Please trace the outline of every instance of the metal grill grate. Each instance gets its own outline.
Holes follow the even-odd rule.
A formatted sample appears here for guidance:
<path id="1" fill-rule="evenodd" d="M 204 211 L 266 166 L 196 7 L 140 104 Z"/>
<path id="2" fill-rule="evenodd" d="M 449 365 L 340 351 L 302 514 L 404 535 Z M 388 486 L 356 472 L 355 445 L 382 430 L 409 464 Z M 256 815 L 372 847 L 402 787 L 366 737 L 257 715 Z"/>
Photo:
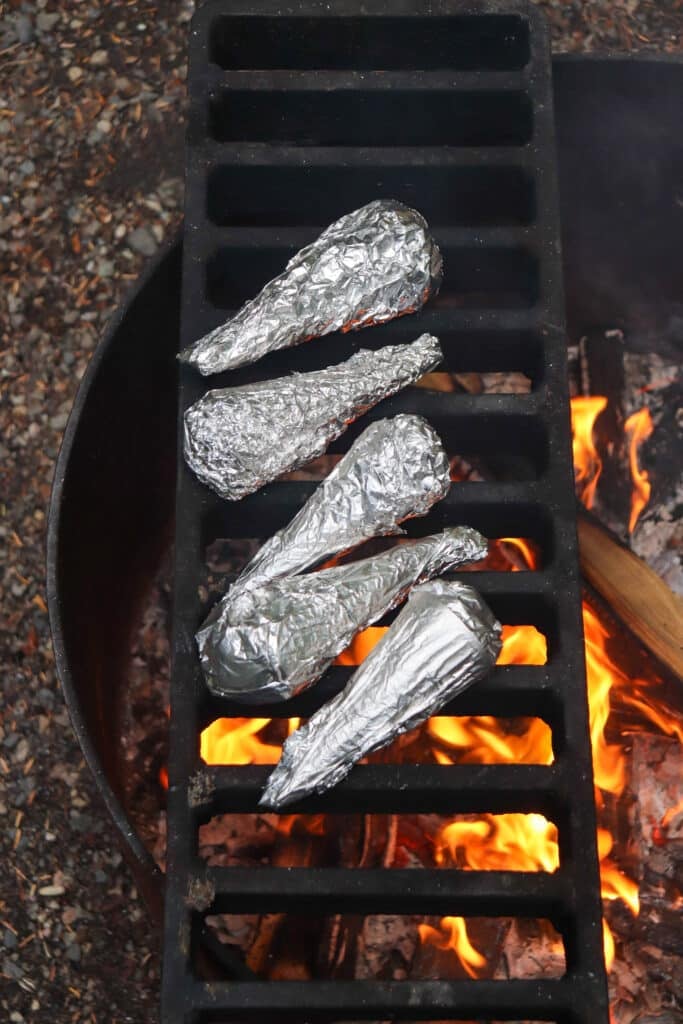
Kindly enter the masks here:
<path id="1" fill-rule="evenodd" d="M 220 322 L 334 218 L 376 197 L 397 197 L 425 213 L 444 253 L 446 277 L 442 294 L 419 315 L 355 334 L 321 339 L 210 380 L 211 388 L 337 363 L 357 349 L 407 341 L 428 330 L 441 339 L 448 371 L 520 370 L 533 381 L 530 394 L 469 396 L 410 389 L 381 404 L 331 448 L 343 452 L 369 420 L 405 411 L 424 414 L 453 453 L 497 460 L 498 483 L 457 483 L 427 518 L 411 522 L 410 532 L 423 534 L 464 522 L 492 537 L 531 536 L 543 551 L 540 571 L 512 574 L 481 572 L 473 580 L 503 623 L 534 623 L 547 637 L 550 657 L 545 667 L 502 666 L 443 713 L 542 717 L 553 730 L 554 765 L 360 766 L 334 791 L 295 807 L 306 812 L 540 812 L 558 824 L 562 868 L 554 874 L 439 870 L 209 869 L 197 856 L 199 825 L 216 813 L 254 811 L 269 768 L 208 768 L 199 761 L 198 734 L 213 717 L 264 713 L 211 698 L 203 685 L 193 635 L 205 612 L 198 589 L 206 575 L 205 548 L 215 537 L 265 537 L 288 521 L 316 485 L 281 481 L 234 505 L 223 503 L 194 479 L 179 455 L 163 1015 L 166 1024 L 237 1020 L 530 1019 L 600 1024 L 607 1016 L 575 530 L 549 61 L 545 28 L 537 12 L 523 3 L 460 4 L 452 0 L 416 0 L 375 6 L 369 15 L 360 0 L 292 5 L 216 0 L 199 9 L 192 26 L 183 293 L 183 347 Z M 564 939 L 567 973 L 560 981 L 203 981 L 192 965 L 203 914 L 213 910 L 511 915 L 549 918 Z M 352 669 L 337 667 L 310 693 L 267 711 L 276 718 L 309 713 L 344 684 Z M 185 367 L 181 369 L 180 411 L 202 395 L 208 383 Z"/>

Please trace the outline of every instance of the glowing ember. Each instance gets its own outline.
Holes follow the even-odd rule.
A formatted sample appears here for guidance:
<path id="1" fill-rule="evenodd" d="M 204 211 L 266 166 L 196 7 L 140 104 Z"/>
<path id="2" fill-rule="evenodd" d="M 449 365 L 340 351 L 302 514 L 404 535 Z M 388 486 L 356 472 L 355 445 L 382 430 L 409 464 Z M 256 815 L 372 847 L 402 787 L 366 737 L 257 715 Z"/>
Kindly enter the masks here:
<path id="1" fill-rule="evenodd" d="M 647 471 L 639 468 L 638 461 L 638 452 L 641 445 L 653 433 L 653 424 L 649 410 L 645 407 L 633 414 L 626 421 L 624 427 L 628 444 L 630 469 L 633 485 L 628 533 L 632 533 L 640 515 L 650 498 L 651 488 Z"/>
<path id="2" fill-rule="evenodd" d="M 584 397 L 580 396 L 571 399 L 572 441 L 575 481 L 583 504 L 589 509 L 593 507 L 596 489 L 602 469 L 602 462 L 593 442 L 593 428 L 598 415 L 607 407 L 607 399 L 602 396 L 594 396 Z"/>

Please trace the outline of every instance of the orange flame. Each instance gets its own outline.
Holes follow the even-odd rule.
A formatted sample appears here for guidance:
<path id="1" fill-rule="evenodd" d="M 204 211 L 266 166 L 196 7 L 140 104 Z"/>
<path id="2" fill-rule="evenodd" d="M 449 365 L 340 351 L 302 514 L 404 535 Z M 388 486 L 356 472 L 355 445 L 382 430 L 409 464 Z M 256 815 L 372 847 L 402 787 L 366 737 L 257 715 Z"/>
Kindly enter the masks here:
<path id="1" fill-rule="evenodd" d="M 629 524 L 629 533 L 632 533 L 640 515 L 650 498 L 651 488 L 648 472 L 638 467 L 638 452 L 642 443 L 650 437 L 654 429 L 652 419 L 648 408 L 644 407 L 630 416 L 625 423 L 624 428 L 629 448 L 629 463 L 633 486 Z"/>
<path id="2" fill-rule="evenodd" d="M 572 443 L 575 479 L 582 502 L 589 510 L 593 506 L 595 493 L 602 469 L 602 462 L 593 441 L 593 427 L 598 416 L 607 407 L 607 398 L 602 396 L 579 397 L 571 399 Z"/>
<path id="3" fill-rule="evenodd" d="M 519 552 L 529 568 L 535 568 L 537 560 L 534 552 L 528 542 L 521 538 L 505 537 L 498 540 L 497 544 L 505 544 L 514 548 Z M 512 571 L 519 571 L 518 567 L 514 565 L 510 567 Z"/>
<path id="4" fill-rule="evenodd" d="M 606 969 L 609 973 L 613 965 L 615 957 L 615 945 L 613 936 L 610 928 L 605 919 L 603 918 L 602 927 L 603 925 L 603 949 Z"/>
<path id="5" fill-rule="evenodd" d="M 537 871 L 554 872 L 559 866 L 559 853 L 556 826 L 540 814 L 509 813 L 497 815 L 488 814 L 474 820 L 451 822 L 442 829 L 438 838 L 436 857 L 437 863 L 442 864 L 448 860 L 459 867 L 474 870 Z"/>
<path id="6" fill-rule="evenodd" d="M 606 644 L 609 634 L 590 607 L 584 601 L 583 616 L 589 707 L 590 730 L 593 758 L 594 780 L 599 789 L 616 794 L 622 793 L 625 782 L 625 761 L 620 747 L 608 743 L 605 737 L 605 730 L 610 711 L 610 693 L 620 674 L 607 654 Z"/>
<path id="7" fill-rule="evenodd" d="M 200 756 L 206 764 L 217 765 L 275 764 L 280 758 L 281 746 L 266 743 L 258 736 L 272 721 L 268 718 L 222 718 L 214 720 L 201 734 L 200 745 Z"/>
<path id="8" fill-rule="evenodd" d="M 476 977 L 479 970 L 486 966 L 486 959 L 470 942 L 464 918 L 447 916 L 442 918 L 440 922 L 441 931 L 423 923 L 418 925 L 418 932 L 423 943 L 428 942 L 442 949 L 451 949 L 456 952 L 463 967 L 470 977 Z"/>

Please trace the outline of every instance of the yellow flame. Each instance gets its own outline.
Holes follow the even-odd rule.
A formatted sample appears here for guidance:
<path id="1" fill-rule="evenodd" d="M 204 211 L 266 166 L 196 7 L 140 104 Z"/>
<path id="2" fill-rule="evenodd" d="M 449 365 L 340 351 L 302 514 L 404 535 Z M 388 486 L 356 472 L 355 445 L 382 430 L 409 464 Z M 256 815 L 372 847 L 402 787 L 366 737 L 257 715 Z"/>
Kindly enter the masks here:
<path id="1" fill-rule="evenodd" d="M 648 408 L 644 407 L 630 416 L 626 421 L 624 427 L 629 449 L 629 463 L 633 486 L 629 524 L 629 533 L 632 533 L 642 511 L 649 501 L 651 490 L 648 473 L 638 466 L 638 452 L 642 443 L 650 437 L 654 429 L 652 419 Z"/>
<path id="2" fill-rule="evenodd" d="M 607 398 L 603 396 L 581 396 L 571 399 L 572 443 L 575 478 L 581 500 L 588 509 L 593 507 L 595 493 L 602 469 L 602 462 L 593 441 L 593 427 L 598 416 L 607 407 Z"/>
<path id="3" fill-rule="evenodd" d="M 440 924 L 441 931 L 423 923 L 417 926 L 422 943 L 428 942 L 442 949 L 451 949 L 456 953 L 466 972 L 472 977 L 476 977 L 479 970 L 486 966 L 486 959 L 472 944 L 469 938 L 464 918 L 447 916 L 441 919 Z"/>

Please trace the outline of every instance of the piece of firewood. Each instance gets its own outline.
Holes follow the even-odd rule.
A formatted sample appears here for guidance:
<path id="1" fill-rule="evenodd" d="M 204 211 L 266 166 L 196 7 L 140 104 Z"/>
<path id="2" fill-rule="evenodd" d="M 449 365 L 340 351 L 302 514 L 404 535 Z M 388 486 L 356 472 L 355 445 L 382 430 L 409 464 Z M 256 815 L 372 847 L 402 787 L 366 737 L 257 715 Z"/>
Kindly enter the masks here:
<path id="1" fill-rule="evenodd" d="M 663 665 L 679 679 L 683 679 L 683 601 L 634 553 L 619 543 L 592 517 L 580 510 L 578 517 L 578 533 L 581 570 L 586 580 L 606 601 L 624 624 Z"/>

